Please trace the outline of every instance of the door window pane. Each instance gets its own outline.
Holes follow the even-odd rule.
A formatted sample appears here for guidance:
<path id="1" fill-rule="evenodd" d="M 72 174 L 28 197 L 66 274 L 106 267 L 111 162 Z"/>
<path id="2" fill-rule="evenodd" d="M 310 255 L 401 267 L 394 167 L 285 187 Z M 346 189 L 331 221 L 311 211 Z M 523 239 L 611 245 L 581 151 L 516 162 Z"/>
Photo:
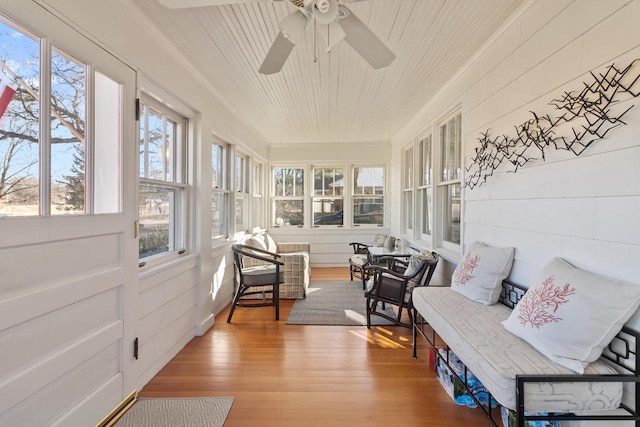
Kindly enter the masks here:
<path id="1" fill-rule="evenodd" d="M 54 49 L 52 53 L 51 68 L 52 77 L 51 82 L 51 142 L 50 146 L 51 160 L 51 214 L 85 213 L 85 156 L 86 152 L 85 135 L 86 100 L 86 74 L 84 65 L 59 51 Z"/>
<path id="2" fill-rule="evenodd" d="M 94 153 L 95 172 L 94 177 L 95 199 L 94 213 L 113 213 L 121 211 L 121 181 L 120 177 L 121 151 L 121 88 L 119 84 L 100 73 L 95 72 L 95 130 Z"/>
<path id="3" fill-rule="evenodd" d="M 0 216 L 30 216 L 39 214 L 39 119 L 40 115 L 39 106 L 40 59 L 39 42 L 25 30 L 10 26 L 0 21 L 0 55 L 2 62 L 0 73 Z"/>

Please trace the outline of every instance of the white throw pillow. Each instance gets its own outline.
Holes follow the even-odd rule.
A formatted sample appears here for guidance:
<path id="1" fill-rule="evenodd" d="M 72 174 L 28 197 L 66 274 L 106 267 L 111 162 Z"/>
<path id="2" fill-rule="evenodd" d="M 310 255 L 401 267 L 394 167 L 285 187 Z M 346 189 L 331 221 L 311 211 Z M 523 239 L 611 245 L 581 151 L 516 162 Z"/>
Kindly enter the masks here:
<path id="1" fill-rule="evenodd" d="M 605 346 L 609 344 L 625 323 L 636 311 L 640 303 L 640 285 L 633 285 L 608 278 L 573 267 L 561 258 L 553 258 L 542 270 L 509 317 L 503 324 L 507 330 L 526 341 L 553 361 L 582 375 L 586 366 L 599 358 Z"/>
<path id="2" fill-rule="evenodd" d="M 474 242 L 468 248 L 465 254 L 453 273 L 451 287 L 455 291 L 472 300 L 487 305 L 494 304 L 498 301 L 501 291 L 503 281 L 509 275 L 513 262 L 515 247 L 491 247 L 479 242 Z"/>

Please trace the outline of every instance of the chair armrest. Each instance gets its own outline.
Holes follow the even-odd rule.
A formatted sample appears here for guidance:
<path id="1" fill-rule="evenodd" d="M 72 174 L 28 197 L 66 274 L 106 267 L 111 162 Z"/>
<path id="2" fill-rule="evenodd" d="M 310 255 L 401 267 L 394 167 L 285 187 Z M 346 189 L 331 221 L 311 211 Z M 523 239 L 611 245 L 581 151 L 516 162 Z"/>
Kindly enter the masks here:
<path id="1" fill-rule="evenodd" d="M 298 252 L 310 252 L 310 243 L 302 242 L 290 242 L 286 243 L 277 243 L 277 250 L 279 254 L 282 254 Z"/>
<path id="2" fill-rule="evenodd" d="M 372 245 L 361 243 L 356 242 L 352 242 L 348 244 L 353 247 L 354 254 L 366 254 L 367 252 L 367 248 Z"/>
<path id="3" fill-rule="evenodd" d="M 277 265 L 283 266 L 284 262 L 278 260 L 277 258 L 280 258 L 280 255 L 264 250 L 244 245 L 237 244 L 235 250 L 239 253 L 246 257 Z"/>

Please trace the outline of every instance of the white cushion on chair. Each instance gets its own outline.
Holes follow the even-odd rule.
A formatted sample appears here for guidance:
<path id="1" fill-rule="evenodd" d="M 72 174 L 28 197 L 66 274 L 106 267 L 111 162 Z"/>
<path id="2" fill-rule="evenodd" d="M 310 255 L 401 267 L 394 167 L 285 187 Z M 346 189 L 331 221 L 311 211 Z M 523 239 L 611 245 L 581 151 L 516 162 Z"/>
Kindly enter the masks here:
<path id="1" fill-rule="evenodd" d="M 352 264 L 356 265 L 357 266 L 363 266 L 367 261 L 367 256 L 362 254 L 355 254 L 350 257 Z"/>

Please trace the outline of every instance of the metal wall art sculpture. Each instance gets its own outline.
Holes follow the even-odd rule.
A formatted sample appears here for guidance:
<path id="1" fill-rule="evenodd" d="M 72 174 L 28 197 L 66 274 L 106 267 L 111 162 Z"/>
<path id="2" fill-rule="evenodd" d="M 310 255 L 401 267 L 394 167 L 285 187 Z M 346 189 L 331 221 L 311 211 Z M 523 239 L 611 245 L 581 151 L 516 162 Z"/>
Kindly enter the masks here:
<path id="1" fill-rule="evenodd" d="M 483 132 L 478 140 L 480 145 L 475 150 L 475 154 L 471 159 L 471 164 L 466 168 L 467 174 L 465 186 L 471 189 L 484 183 L 504 161 L 510 164 L 508 172 L 515 172 L 521 167 L 540 156 L 545 161 L 545 150 L 553 146 L 556 150 L 568 150 L 579 156 L 594 142 L 604 138 L 610 130 L 626 123 L 622 119 L 634 105 L 621 112 L 613 112 L 611 106 L 629 97 L 640 97 L 640 59 L 636 59 L 624 69 L 619 69 L 613 64 L 605 68 L 605 72 L 597 75 L 592 71 L 593 82 L 585 82 L 582 92 L 565 92 L 561 98 L 552 100 L 549 104 L 555 107 L 558 112 L 555 116 L 548 114 L 541 116 L 531 111 L 532 118 L 520 125 L 515 127 L 516 137 L 504 135 L 491 137 L 489 131 Z"/>

